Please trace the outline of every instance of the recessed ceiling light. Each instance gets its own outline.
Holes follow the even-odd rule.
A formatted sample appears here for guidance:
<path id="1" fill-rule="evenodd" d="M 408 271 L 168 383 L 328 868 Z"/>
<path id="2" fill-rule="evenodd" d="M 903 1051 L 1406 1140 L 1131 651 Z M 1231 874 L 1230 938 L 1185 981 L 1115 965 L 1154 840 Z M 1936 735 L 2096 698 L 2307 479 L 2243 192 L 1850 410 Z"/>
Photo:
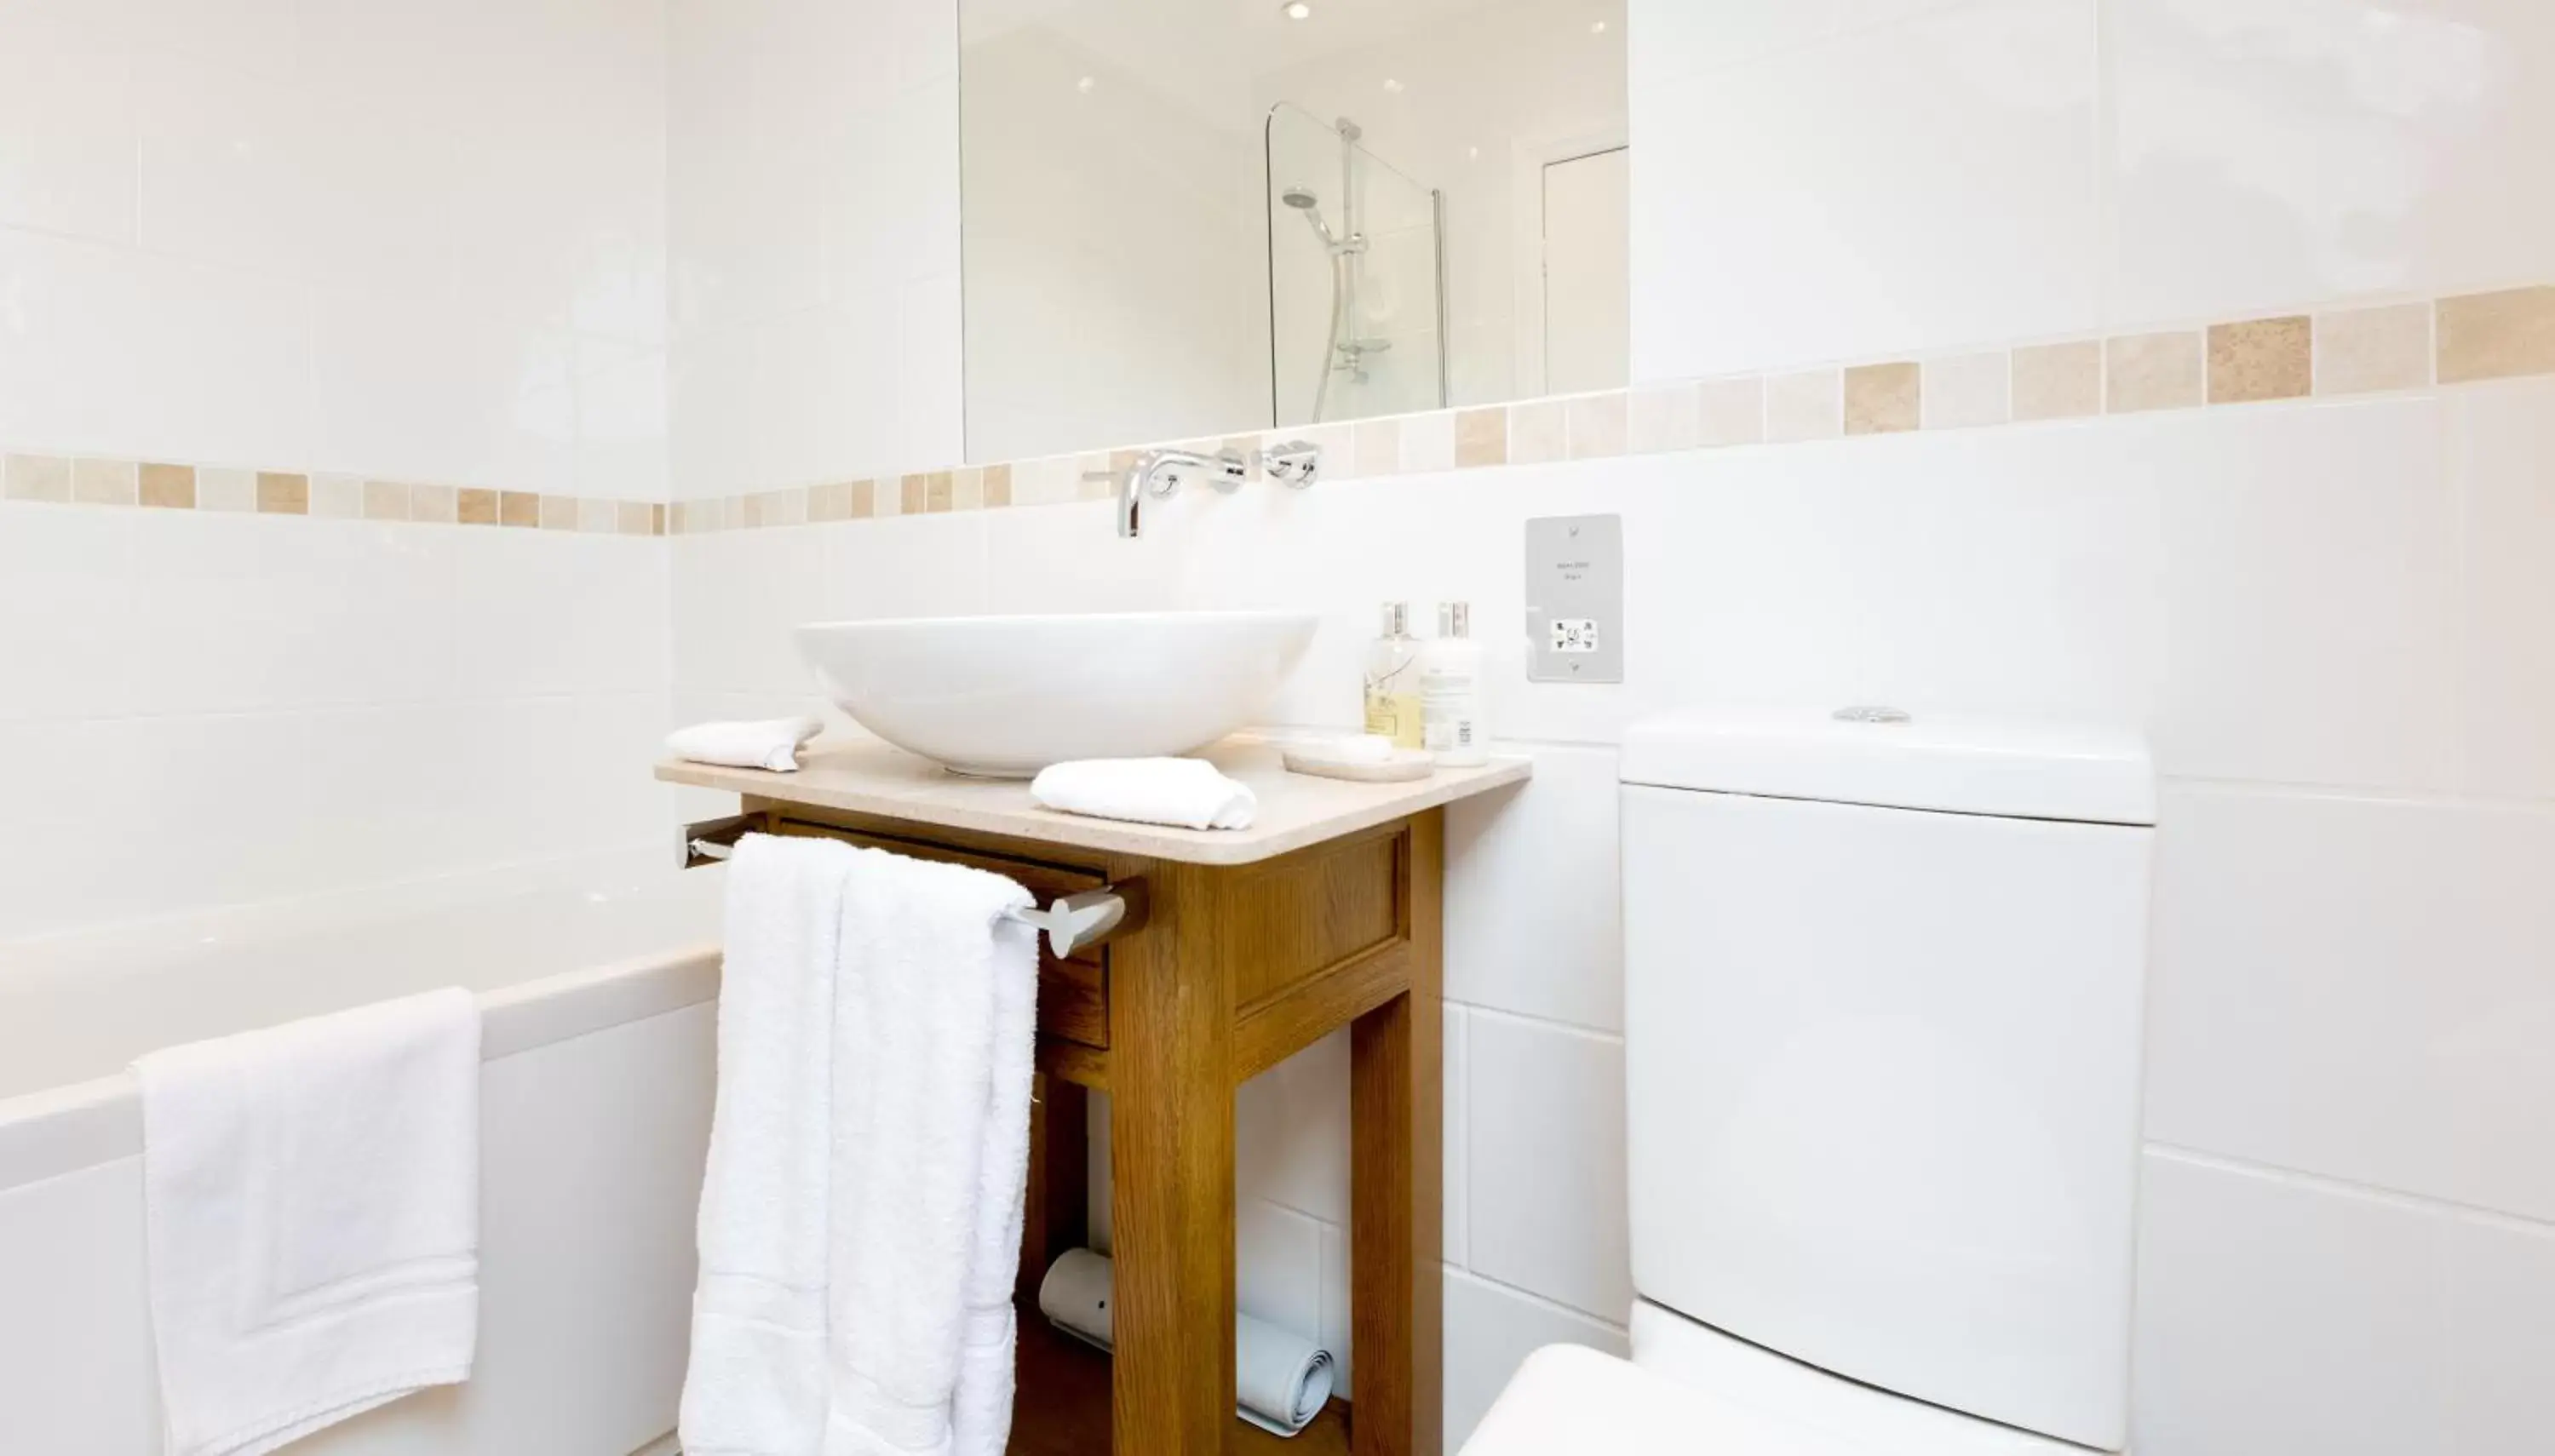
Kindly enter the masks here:
<path id="1" fill-rule="evenodd" d="M 1592 34 L 1605 34 L 1609 28 L 1608 22 L 1604 20 L 1599 20 L 1592 23 L 1590 29 Z"/>
<path id="2" fill-rule="evenodd" d="M 1079 78 L 1076 83 L 1076 88 L 1080 93 L 1089 94 L 1096 88 L 1096 77 L 1088 75 Z"/>
<path id="3" fill-rule="evenodd" d="M 1294 21 L 1303 21 L 1309 19 L 1313 12 L 1312 6 L 1305 0 L 1290 0 L 1280 7 L 1280 13 L 1283 18 Z"/>
<path id="4" fill-rule="evenodd" d="M 1401 93 L 1404 89 L 1403 83 L 1395 78 L 1387 78 L 1383 83 L 1383 88 L 1386 92 L 1396 94 Z"/>

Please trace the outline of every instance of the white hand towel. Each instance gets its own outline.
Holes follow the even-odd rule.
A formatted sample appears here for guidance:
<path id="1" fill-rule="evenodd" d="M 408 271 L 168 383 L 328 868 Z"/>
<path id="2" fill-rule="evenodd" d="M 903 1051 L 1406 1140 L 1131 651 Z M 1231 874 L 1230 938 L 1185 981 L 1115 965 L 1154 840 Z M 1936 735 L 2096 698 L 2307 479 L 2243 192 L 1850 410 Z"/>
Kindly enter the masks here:
<path id="1" fill-rule="evenodd" d="M 1008 1433 L 1013 1330 L 1003 1309 L 1015 1274 L 1027 1162 L 1029 1073 L 1036 960 L 1034 932 L 1004 915 L 1032 902 L 1021 886 L 985 872 L 866 850 L 851 877 L 844 910 L 844 952 L 835 1021 L 832 1322 L 834 1400 L 827 1455 L 1001 1456 Z"/>
<path id="2" fill-rule="evenodd" d="M 747 836 L 731 863 L 727 967 L 721 1007 L 719 1089 L 701 1216 L 702 1271 L 681 1416 L 682 1446 L 714 1456 L 1000 1456 L 1009 1433 L 1013 1329 L 1008 1310 L 1025 1189 L 1036 960 L 1034 932 L 1004 916 L 1031 902 L 1026 890 L 996 875 L 828 843 Z"/>
<path id="3" fill-rule="evenodd" d="M 142 1089 L 149 1285 L 170 1456 L 254 1456 L 423 1388 L 466 1381 L 474 1358 L 477 1304 L 479 1015 L 474 997 L 456 988 L 148 1054 L 134 1065 Z"/>
<path id="4" fill-rule="evenodd" d="M 1047 808 L 1076 814 L 1199 829 L 1240 829 L 1249 827 L 1256 815 L 1257 797 L 1248 787 L 1225 776 L 1204 760 L 1192 759 L 1085 760 L 1054 765 L 1037 774 L 1031 787 L 1032 798 Z"/>
<path id="5" fill-rule="evenodd" d="M 703 723 L 675 731 L 666 741 L 667 751 L 678 758 L 697 763 L 780 772 L 797 771 L 796 750 L 820 734 L 822 722 L 813 715 L 764 721 Z"/>
<path id="6" fill-rule="evenodd" d="M 687 1451 L 812 1455 L 819 1450 L 828 1406 L 826 1287 L 830 1245 L 827 1223 L 834 995 L 845 888 L 857 851 L 838 841 L 748 835 L 734 849 L 727 880 L 725 972 L 718 1004 L 716 1102 L 697 1228 L 700 1268 L 694 1300 L 690 1363 L 678 1410 L 681 1442 Z"/>

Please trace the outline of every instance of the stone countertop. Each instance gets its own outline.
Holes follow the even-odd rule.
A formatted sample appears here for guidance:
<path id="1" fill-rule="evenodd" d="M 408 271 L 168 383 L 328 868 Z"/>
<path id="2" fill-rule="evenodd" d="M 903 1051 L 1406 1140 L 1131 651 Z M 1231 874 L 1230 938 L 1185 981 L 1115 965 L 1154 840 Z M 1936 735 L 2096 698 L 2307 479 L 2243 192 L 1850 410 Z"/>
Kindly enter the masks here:
<path id="1" fill-rule="evenodd" d="M 764 799 L 1100 851 L 1219 867 L 1254 863 L 1529 779 L 1532 765 L 1525 758 L 1498 758 L 1477 768 L 1437 769 L 1428 779 L 1393 784 L 1355 783 L 1287 773 L 1275 742 L 1240 734 L 1199 754 L 1256 792 L 1260 809 L 1252 827 L 1241 830 L 1193 830 L 1059 813 L 1035 805 L 1024 781 L 979 780 L 953 775 L 927 760 L 876 741 L 821 741 L 801 751 L 801 770 L 787 774 L 669 761 L 657 765 L 658 780 Z"/>

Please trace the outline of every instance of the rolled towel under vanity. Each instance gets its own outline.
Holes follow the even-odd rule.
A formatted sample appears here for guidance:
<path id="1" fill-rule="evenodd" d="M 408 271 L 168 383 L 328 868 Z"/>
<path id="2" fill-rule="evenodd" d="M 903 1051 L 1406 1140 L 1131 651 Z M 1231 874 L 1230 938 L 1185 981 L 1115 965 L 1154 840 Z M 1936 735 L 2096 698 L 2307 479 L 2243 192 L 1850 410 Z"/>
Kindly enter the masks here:
<path id="1" fill-rule="evenodd" d="M 1334 1356 L 1314 1342 L 1244 1314 L 1236 1318 L 1237 1409 L 1243 1419 L 1282 1437 L 1297 1434 L 1318 1415 L 1331 1396 L 1336 1379 Z M 1115 1341 L 1112 1296 L 1114 1268 L 1109 1257 L 1088 1249 L 1074 1249 L 1059 1257 L 1040 1282 L 1038 1308 L 1056 1328 L 1104 1351 Z"/>

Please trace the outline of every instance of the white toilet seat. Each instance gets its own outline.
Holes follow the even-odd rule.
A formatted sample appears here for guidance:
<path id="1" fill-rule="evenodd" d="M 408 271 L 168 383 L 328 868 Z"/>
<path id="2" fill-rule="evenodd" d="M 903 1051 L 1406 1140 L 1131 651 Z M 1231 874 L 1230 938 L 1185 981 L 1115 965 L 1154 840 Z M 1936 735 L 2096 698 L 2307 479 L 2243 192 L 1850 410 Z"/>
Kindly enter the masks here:
<path id="1" fill-rule="evenodd" d="M 1559 1345 L 1538 1350 L 1524 1362 L 1459 1456 L 2087 1456 L 2088 1449 L 1864 1387 L 1738 1341 L 1644 1301 L 1634 1310 L 1633 1335 L 1641 1366 L 1586 1347 Z"/>

